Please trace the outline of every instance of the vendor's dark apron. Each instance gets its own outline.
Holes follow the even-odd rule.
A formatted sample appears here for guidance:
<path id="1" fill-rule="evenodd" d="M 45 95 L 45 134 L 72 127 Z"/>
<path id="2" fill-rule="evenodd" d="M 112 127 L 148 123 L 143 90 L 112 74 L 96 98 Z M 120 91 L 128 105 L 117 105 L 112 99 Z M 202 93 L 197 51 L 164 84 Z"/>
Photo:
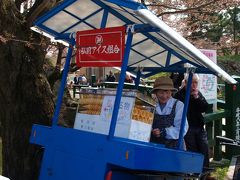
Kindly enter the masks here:
<path id="1" fill-rule="evenodd" d="M 175 111 L 178 100 L 176 100 L 172 108 L 172 110 L 170 114 L 168 115 L 160 115 L 155 113 L 153 122 L 152 129 L 159 128 L 159 129 L 164 128 L 171 127 L 169 126 L 174 126 Z M 152 134 L 151 135 L 150 142 L 158 143 L 163 144 L 165 144 L 166 147 L 171 148 L 175 148 L 177 145 L 177 139 L 167 139 L 163 137 L 157 137 Z"/>

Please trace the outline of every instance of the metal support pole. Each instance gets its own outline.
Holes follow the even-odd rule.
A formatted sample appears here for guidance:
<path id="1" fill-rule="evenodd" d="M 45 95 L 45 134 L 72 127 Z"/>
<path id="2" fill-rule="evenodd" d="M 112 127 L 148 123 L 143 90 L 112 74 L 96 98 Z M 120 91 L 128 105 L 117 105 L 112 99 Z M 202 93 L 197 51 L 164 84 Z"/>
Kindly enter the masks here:
<path id="1" fill-rule="evenodd" d="M 186 94 L 184 102 L 184 107 L 182 116 L 181 125 L 179 136 L 178 145 L 177 144 L 177 149 L 179 149 L 183 150 L 184 148 L 184 142 L 183 144 L 184 140 L 184 130 L 186 123 L 187 117 L 186 119 L 188 107 L 189 104 L 190 94 L 192 79 L 194 69 L 190 68 L 189 71 L 187 85 Z"/>
<path id="2" fill-rule="evenodd" d="M 64 92 L 66 84 L 66 82 L 68 74 L 70 64 L 73 48 L 73 47 L 75 44 L 75 40 L 72 36 L 71 39 L 71 41 L 68 49 L 68 53 L 67 55 L 65 64 L 62 76 L 61 83 L 58 94 L 57 101 L 54 114 L 52 121 L 52 126 L 56 126 L 58 121 L 59 116 L 62 103 L 63 95 L 64 97 Z"/>
<path id="3" fill-rule="evenodd" d="M 122 91 L 124 86 L 124 82 L 126 74 L 127 67 L 129 55 L 130 53 L 130 49 L 132 41 L 133 35 L 131 31 L 128 31 L 128 35 L 125 50 L 124 57 L 121 69 L 121 71 L 118 86 L 116 94 L 116 98 L 115 99 L 113 112 L 110 126 L 109 133 L 109 139 L 113 138 L 114 136 L 115 128 L 116 126 L 119 109 L 121 99 L 122 95 Z"/>
<path id="4" fill-rule="evenodd" d="M 140 83 L 141 72 L 140 68 L 138 68 L 137 75 L 135 81 L 135 89 L 137 89 Z"/>

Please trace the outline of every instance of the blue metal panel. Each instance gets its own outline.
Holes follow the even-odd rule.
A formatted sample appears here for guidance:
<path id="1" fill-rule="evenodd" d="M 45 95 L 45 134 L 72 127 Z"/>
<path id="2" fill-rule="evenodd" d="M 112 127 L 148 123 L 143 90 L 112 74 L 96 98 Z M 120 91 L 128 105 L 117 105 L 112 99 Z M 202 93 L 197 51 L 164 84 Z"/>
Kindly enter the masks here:
<path id="1" fill-rule="evenodd" d="M 190 152 L 164 148 L 163 146 L 156 144 L 146 143 L 135 141 L 130 141 L 119 138 L 114 138 L 110 141 L 106 135 L 90 133 L 73 129 L 55 126 L 51 129 L 42 127 L 38 128 L 36 124 L 35 127 L 38 131 L 35 136 L 36 140 L 43 138 L 45 133 L 49 134 L 49 137 L 45 142 L 45 147 L 44 160 L 42 166 L 40 180 L 46 179 L 59 180 L 67 179 L 71 180 L 80 179 L 104 179 L 106 171 L 116 166 L 123 169 L 127 168 L 130 170 L 140 170 L 149 171 L 170 172 L 193 173 L 201 173 L 203 160 L 203 155 Z M 37 142 L 42 142 L 44 141 L 38 140 Z M 49 130 L 53 132 L 49 133 Z"/>
<path id="2" fill-rule="evenodd" d="M 81 180 L 81 179 L 85 180 L 104 179 L 106 171 L 106 162 L 103 160 L 99 161 L 93 158 L 96 156 L 89 157 L 79 156 L 76 155 L 76 154 L 65 152 L 61 150 L 56 150 L 54 156 L 53 169 L 54 173 L 53 177 L 57 180 L 77 180 L 77 179 Z"/>
<path id="3" fill-rule="evenodd" d="M 32 129 L 32 133 L 30 137 L 30 143 L 37 144 L 43 146 L 48 146 L 47 142 L 48 143 L 53 141 L 50 139 L 53 137 L 52 130 L 52 128 L 47 126 L 35 125 L 33 125 Z"/>
<path id="4" fill-rule="evenodd" d="M 54 146 L 50 145 L 52 146 L 46 146 L 44 152 L 44 154 L 42 160 L 41 167 L 40 171 L 39 180 L 45 180 L 50 179 L 51 175 L 52 176 L 54 168 L 52 163 L 55 156 L 54 155 L 55 153 Z"/>

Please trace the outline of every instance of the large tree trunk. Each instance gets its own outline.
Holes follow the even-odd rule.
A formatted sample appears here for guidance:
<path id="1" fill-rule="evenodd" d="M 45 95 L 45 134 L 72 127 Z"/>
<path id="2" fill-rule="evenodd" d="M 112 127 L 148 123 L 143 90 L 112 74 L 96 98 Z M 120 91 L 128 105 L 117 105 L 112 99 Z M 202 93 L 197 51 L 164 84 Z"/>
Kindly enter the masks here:
<path id="1" fill-rule="evenodd" d="M 39 35 L 33 35 L 29 28 L 22 22 L 24 22 L 12 1 L 10 0 L 0 0 L 0 37 L 0 61 L 0 119 L 2 127 L 3 159 L 3 175 L 8 177 L 12 180 L 32 180 L 37 179 L 39 168 L 39 158 L 41 154 L 41 149 L 35 145 L 30 145 L 29 140 L 30 134 L 33 123 L 44 124 L 49 124 L 53 112 L 54 106 L 51 90 L 48 82 L 43 72 L 43 65 L 45 53 L 40 45 L 26 43 L 23 41 L 29 41 L 40 42 Z M 11 39 L 19 39 L 17 40 L 9 40 Z"/>

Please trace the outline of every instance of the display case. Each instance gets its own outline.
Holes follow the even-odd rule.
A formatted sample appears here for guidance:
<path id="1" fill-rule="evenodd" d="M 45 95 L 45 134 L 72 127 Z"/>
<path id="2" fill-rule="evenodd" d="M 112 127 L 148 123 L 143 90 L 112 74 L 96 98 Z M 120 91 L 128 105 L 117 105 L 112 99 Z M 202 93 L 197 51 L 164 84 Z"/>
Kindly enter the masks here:
<path id="1" fill-rule="evenodd" d="M 136 90 L 123 90 L 122 95 L 117 121 L 115 132 L 114 136 L 147 142 L 149 142 L 151 130 L 155 108 L 155 102 L 151 97 L 147 96 Z M 82 88 L 80 93 L 80 97 L 76 115 L 74 124 L 74 128 L 95 133 L 105 134 L 107 135 L 109 131 L 113 110 L 116 93 L 115 89 Z"/>

